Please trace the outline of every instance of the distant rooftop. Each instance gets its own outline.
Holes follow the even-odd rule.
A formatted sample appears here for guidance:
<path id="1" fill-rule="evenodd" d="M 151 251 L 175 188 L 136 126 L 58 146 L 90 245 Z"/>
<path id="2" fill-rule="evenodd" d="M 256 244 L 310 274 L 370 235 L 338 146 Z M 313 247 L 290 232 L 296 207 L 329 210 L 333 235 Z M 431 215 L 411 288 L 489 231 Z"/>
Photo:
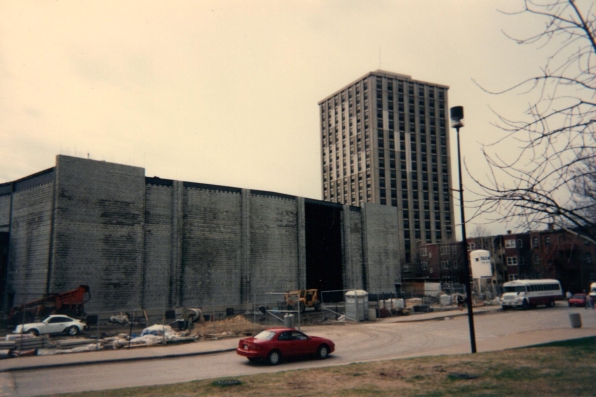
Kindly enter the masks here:
<path id="1" fill-rule="evenodd" d="M 379 76 L 393 78 L 400 80 L 407 80 L 413 82 L 442 88 L 449 89 L 449 86 L 444 85 L 435 83 L 428 82 L 420 80 L 415 80 L 409 75 L 401 74 L 382 70 L 378 69 L 378 70 L 370 72 L 356 79 L 318 102 L 319 105 L 334 96 L 343 91 L 347 88 L 364 79 L 370 76 Z"/>

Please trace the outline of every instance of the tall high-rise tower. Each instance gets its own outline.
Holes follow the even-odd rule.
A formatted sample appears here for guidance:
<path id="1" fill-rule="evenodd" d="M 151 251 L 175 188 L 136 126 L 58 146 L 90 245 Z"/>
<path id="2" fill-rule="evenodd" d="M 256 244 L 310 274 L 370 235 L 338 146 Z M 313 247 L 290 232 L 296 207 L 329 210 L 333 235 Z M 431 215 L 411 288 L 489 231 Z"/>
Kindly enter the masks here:
<path id="1" fill-rule="evenodd" d="M 429 243 L 452 240 L 454 214 L 451 193 L 451 170 L 449 148 L 450 143 L 447 112 L 447 86 L 414 80 L 409 76 L 379 70 L 369 73 L 337 91 L 319 102 L 321 119 L 321 138 L 323 185 L 323 200 L 357 206 L 365 202 L 398 207 L 399 224 L 402 228 L 403 263 L 410 263 L 416 251 L 417 241 Z"/>

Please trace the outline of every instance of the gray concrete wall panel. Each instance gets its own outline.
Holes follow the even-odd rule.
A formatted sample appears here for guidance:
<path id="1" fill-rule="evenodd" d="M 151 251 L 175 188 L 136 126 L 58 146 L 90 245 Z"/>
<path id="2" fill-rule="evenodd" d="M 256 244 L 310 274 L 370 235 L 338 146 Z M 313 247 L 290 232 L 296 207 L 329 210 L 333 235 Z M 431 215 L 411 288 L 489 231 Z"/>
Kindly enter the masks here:
<path id="1" fill-rule="evenodd" d="M 12 195 L 10 194 L 6 194 L 4 195 L 0 195 L 0 232 L 8 232 L 10 228 L 9 226 L 10 220 L 11 205 L 11 201 Z"/>
<path id="2" fill-rule="evenodd" d="M 61 291 L 72 289 L 81 284 L 89 285 L 93 298 L 86 307 L 87 311 L 102 310 L 121 310 L 141 307 L 141 292 L 144 239 L 144 212 L 145 190 L 144 169 L 140 168 L 57 155 L 54 238 L 52 267 L 50 285 L 52 290 Z"/>
<path id="3" fill-rule="evenodd" d="M 360 209 L 347 206 L 343 206 L 343 221 L 344 261 L 344 285 L 346 289 L 365 289 L 365 273 L 363 253 L 362 218 Z"/>
<path id="4" fill-rule="evenodd" d="M 266 294 L 274 292 L 284 292 L 301 286 L 303 276 L 298 265 L 298 240 L 299 236 L 297 231 L 298 213 L 297 200 L 275 196 L 256 195 L 252 194 L 250 201 L 250 220 L 251 254 L 250 258 L 251 280 L 253 288 L 252 293 L 256 295 L 257 302 L 284 300 L 282 296 L 272 296 Z"/>
<path id="5" fill-rule="evenodd" d="M 184 191 L 184 218 L 182 244 L 182 260 L 180 276 L 181 293 L 180 300 L 181 306 L 202 306 L 236 304 L 241 302 L 241 211 L 242 205 L 240 193 L 187 187 Z"/>
<path id="6" fill-rule="evenodd" d="M 47 292 L 48 270 L 50 250 L 51 221 L 52 217 L 52 197 L 54 189 L 54 182 L 48 182 L 42 185 L 35 186 L 14 193 L 13 202 L 12 226 L 9 247 L 9 255 L 7 277 L 7 293 L 14 293 L 14 305 L 41 298 Z"/>
<path id="7" fill-rule="evenodd" d="M 373 204 L 367 204 L 363 206 L 365 243 L 364 251 L 365 251 L 366 268 L 368 291 L 372 293 L 379 292 L 391 292 L 395 290 L 395 282 L 399 282 L 401 275 L 399 261 L 400 257 L 399 252 L 398 233 L 399 235 L 397 207 L 393 207 Z"/>
<path id="8" fill-rule="evenodd" d="M 172 297 L 171 292 L 176 289 L 172 287 L 179 282 L 171 268 L 172 261 L 173 213 L 173 188 L 168 186 L 146 185 L 145 198 L 145 259 L 143 275 L 143 308 L 151 309 L 176 306 L 178 297 Z"/>

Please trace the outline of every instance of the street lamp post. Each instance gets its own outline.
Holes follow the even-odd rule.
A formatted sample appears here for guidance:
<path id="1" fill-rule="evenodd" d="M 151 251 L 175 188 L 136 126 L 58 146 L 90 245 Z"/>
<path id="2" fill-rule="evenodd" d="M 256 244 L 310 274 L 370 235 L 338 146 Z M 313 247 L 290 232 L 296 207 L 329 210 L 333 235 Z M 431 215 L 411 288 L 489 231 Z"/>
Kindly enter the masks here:
<path id="1" fill-rule="evenodd" d="M 464 209 L 463 185 L 462 174 L 461 155 L 459 133 L 459 129 L 464 126 L 463 120 L 464 116 L 463 106 L 451 107 L 450 111 L 452 126 L 456 130 L 458 161 L 459 183 L 460 205 L 460 213 L 461 219 L 463 252 L 464 270 L 464 276 L 468 303 L 467 307 L 468 311 L 468 317 L 471 347 L 471 352 L 476 353 L 476 346 L 474 325 L 472 303 L 472 294 L 470 282 L 470 269 L 467 251 L 467 246 L 466 225 Z"/>

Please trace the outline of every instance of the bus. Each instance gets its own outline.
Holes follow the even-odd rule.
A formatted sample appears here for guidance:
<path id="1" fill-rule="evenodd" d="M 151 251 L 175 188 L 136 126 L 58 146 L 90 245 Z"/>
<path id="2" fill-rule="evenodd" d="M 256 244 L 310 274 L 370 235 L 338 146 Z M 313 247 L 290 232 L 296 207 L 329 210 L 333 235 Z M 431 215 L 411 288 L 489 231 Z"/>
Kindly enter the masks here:
<path id="1" fill-rule="evenodd" d="M 503 310 L 511 308 L 519 307 L 526 309 L 540 305 L 546 305 L 546 307 L 553 307 L 556 300 L 563 299 L 563 291 L 560 282 L 554 279 L 541 279 L 537 280 L 517 280 L 504 283 L 503 286 L 504 292 L 501 298 L 501 305 Z"/>

